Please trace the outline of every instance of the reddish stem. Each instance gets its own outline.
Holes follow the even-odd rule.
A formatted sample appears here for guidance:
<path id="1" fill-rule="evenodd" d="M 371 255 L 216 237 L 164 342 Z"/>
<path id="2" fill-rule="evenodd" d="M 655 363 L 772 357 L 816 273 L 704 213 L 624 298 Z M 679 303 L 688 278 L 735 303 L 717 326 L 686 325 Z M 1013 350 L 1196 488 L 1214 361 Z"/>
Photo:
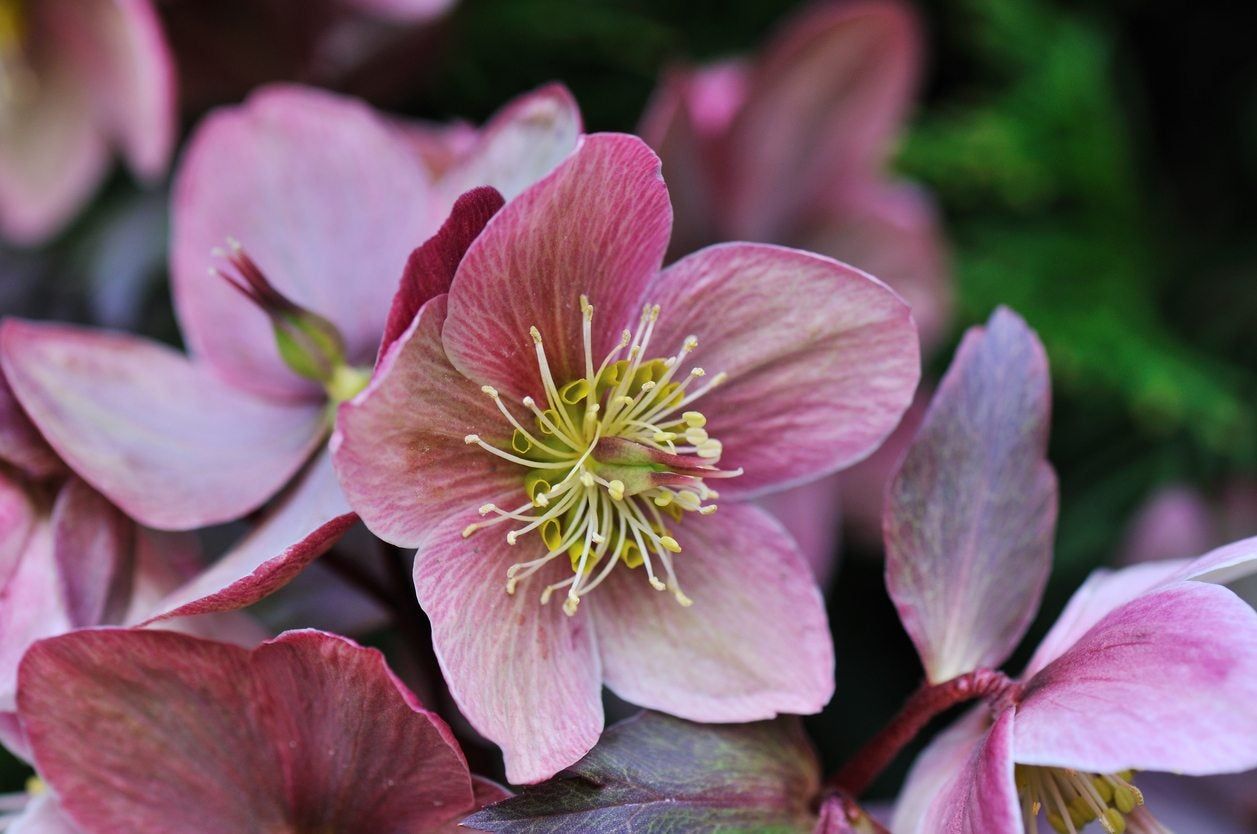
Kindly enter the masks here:
<path id="1" fill-rule="evenodd" d="M 860 796 L 904 748 L 934 718 L 955 706 L 972 700 L 995 697 L 1008 690 L 1013 684 L 1002 672 L 986 669 L 980 669 L 939 684 L 924 685 L 911 696 L 890 723 L 864 745 L 829 781 L 830 786 L 852 796 Z"/>

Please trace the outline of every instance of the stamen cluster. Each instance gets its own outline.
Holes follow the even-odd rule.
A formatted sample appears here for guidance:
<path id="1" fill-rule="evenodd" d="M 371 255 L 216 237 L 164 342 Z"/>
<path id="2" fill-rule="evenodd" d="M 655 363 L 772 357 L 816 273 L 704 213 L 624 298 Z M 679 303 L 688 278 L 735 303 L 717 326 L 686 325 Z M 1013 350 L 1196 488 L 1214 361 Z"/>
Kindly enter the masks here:
<path id="1" fill-rule="evenodd" d="M 717 493 L 704 480 L 739 475 L 741 471 L 716 468 L 723 451 L 721 443 L 706 431 L 706 416 L 689 406 L 726 378 L 722 373 L 693 388 L 707 374 L 695 366 L 680 381 L 675 378 L 684 358 L 697 347 L 697 338 L 688 337 L 673 357 L 646 359 L 648 346 L 661 309 L 656 305 L 645 306 L 636 334 L 626 329 L 615 346 L 595 368 L 592 344 L 593 306 L 581 295 L 585 374 L 560 384 L 553 377 L 540 331 L 530 328 L 546 402 L 540 405 L 530 396 L 521 401 L 531 416 L 522 422 L 511 412 L 496 389 L 483 386 L 513 430 L 509 440 L 495 446 L 473 433 L 464 440 L 527 469 L 522 480 L 527 502 L 508 510 L 486 503 L 478 512 L 493 519 L 468 524 L 464 537 L 482 528 L 509 521 L 521 523 L 505 535 L 510 545 L 534 530 L 545 550 L 537 557 L 512 564 L 507 572 L 506 591 L 514 594 L 517 585 L 566 552 L 574 575 L 544 588 L 540 598 L 544 605 L 557 590 L 567 588 L 564 611 L 573 616 L 582 597 L 606 580 L 619 562 L 630 568 L 643 567 L 650 585 L 657 590 L 670 590 L 680 605 L 691 605 L 677 578 L 673 557 L 683 549 L 667 526 L 689 512 L 708 515 L 715 512 Z"/>
<path id="2" fill-rule="evenodd" d="M 1143 795 L 1132 783 L 1133 773 L 1129 771 L 1111 775 L 1085 773 L 1063 768 L 1017 765 L 1015 769 L 1015 781 L 1022 804 L 1023 817 L 1029 834 L 1038 834 L 1039 812 L 1044 811 L 1049 825 L 1060 834 L 1076 834 L 1092 822 L 1097 822 L 1108 834 L 1122 834 L 1128 830 L 1128 819 L 1143 803 Z"/>

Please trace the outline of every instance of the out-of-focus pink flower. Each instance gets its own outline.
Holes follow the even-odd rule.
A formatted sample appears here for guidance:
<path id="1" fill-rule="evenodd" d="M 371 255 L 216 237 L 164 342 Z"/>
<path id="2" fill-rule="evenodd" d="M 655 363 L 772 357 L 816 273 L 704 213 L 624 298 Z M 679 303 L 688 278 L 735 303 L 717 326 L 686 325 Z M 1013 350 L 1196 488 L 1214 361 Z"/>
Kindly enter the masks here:
<path id="1" fill-rule="evenodd" d="M 1189 561 L 1167 562 L 1095 574 L 1079 590 L 1034 655 L 1023 675 L 994 700 L 989 711 L 977 709 L 933 743 L 916 763 L 897 807 L 893 828 L 897 834 L 971 834 L 1036 832 L 1043 816 L 1055 830 L 1076 831 L 1095 820 L 1108 832 L 1161 832 L 1134 783 L 1133 770 L 1170 771 L 1196 775 L 1240 771 L 1257 765 L 1257 612 L 1217 583 L 1257 567 L 1257 539 L 1249 539 Z M 1003 663 L 1024 634 L 1036 609 L 1051 562 L 1051 542 L 1056 514 L 1056 483 L 1046 455 L 1049 391 L 1046 358 L 1034 334 L 1014 314 L 998 310 L 986 328 L 968 332 L 890 489 L 886 513 L 887 585 L 933 684 Z"/>
<path id="2" fill-rule="evenodd" d="M 466 181 L 495 181 L 511 194 L 551 168 L 573 146 L 580 129 L 579 114 L 567 91 L 555 84 L 522 97 L 489 124 L 440 177 L 431 172 L 395 123 L 350 99 L 304 88 L 276 87 L 257 92 L 242 106 L 223 109 L 207 119 L 191 140 L 175 182 L 172 257 L 174 300 L 190 356 L 140 337 L 53 324 L 9 320 L 0 329 L 0 360 L 21 404 L 66 464 L 129 515 L 157 529 L 190 529 L 241 517 L 283 491 L 281 498 L 253 532 L 192 586 L 168 600 L 161 614 L 190 614 L 243 606 L 280 587 L 354 523 L 325 452 L 335 403 L 355 394 L 369 376 L 402 268 L 410 251 L 438 228 Z"/>
<path id="3" fill-rule="evenodd" d="M 19 709 L 39 772 L 64 813 L 83 834 L 177 831 L 210 834 L 274 831 L 334 831 L 349 834 L 441 834 L 458 830 L 456 821 L 484 803 L 504 797 L 502 788 L 473 778 L 447 725 L 425 709 L 388 669 L 381 654 L 334 635 L 313 631 L 289 632 L 252 650 L 166 632 L 105 629 L 79 632 L 39 642 L 28 653 L 20 668 Z"/>
<path id="4" fill-rule="evenodd" d="M 790 21 L 755 57 L 696 69 L 674 69 L 665 77 L 643 119 L 640 132 L 661 155 L 677 217 L 670 255 L 676 257 L 705 245 L 727 240 L 752 240 L 800 247 L 850 263 L 886 282 L 910 303 L 925 351 L 934 346 L 945 331 L 952 303 L 939 222 L 927 196 L 913 184 L 891 180 L 883 170 L 914 94 L 922 50 L 914 12 L 896 0 L 820 3 Z M 881 502 L 887 478 L 915 430 L 915 419 L 888 439 L 886 451 L 836 478 L 780 496 L 769 508 L 781 516 L 823 579 L 833 567 L 840 508 L 854 534 L 880 530 Z"/>
<path id="5" fill-rule="evenodd" d="M 158 21 L 148 0 L 42 0 L 0 3 L 0 236 L 20 245 L 38 244 L 60 230 L 88 199 L 107 171 L 114 150 L 121 152 L 136 175 L 150 180 L 165 172 L 175 135 L 175 88 L 172 61 Z"/>
<path id="6" fill-rule="evenodd" d="M 1129 525 L 1119 558 L 1121 564 L 1135 564 L 1169 558 L 1179 558 L 1219 546 L 1225 542 L 1257 534 L 1257 483 L 1236 479 L 1225 485 L 1212 501 L 1199 491 L 1187 485 L 1173 484 L 1163 487 L 1148 498 Z"/>
<path id="7" fill-rule="evenodd" d="M 832 647 L 820 598 L 803 557 L 776 521 L 742 500 L 826 474 L 862 458 L 882 441 L 908 405 L 919 374 L 917 340 L 906 305 L 881 283 L 825 257 L 768 245 L 732 244 L 707 248 L 660 272 L 672 216 L 657 157 L 635 136 L 598 134 L 585 137 L 567 160 L 495 215 L 456 266 L 412 302 L 425 302 L 405 333 L 388 348 L 368 389 L 340 409 L 333 457 L 350 502 L 377 536 L 418 550 L 414 578 L 452 693 L 477 729 L 504 748 L 510 780 L 534 783 L 587 753 L 603 727 L 600 684 L 636 703 L 695 720 L 730 722 L 817 711 L 832 694 Z"/>

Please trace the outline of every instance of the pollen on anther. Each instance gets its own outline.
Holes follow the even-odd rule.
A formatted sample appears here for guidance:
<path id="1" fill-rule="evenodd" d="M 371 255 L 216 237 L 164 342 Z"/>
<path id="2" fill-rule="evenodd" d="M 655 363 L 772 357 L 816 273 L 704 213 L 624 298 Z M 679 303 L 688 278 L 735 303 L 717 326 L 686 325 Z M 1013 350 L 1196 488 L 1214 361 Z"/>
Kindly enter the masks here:
<path id="1" fill-rule="evenodd" d="M 473 444 L 478 443 L 480 439 L 478 435 L 474 434 L 469 434 L 464 437 L 464 442 L 469 445 Z"/>
<path id="2" fill-rule="evenodd" d="M 497 390 L 493 386 L 485 385 L 481 387 L 482 392 L 494 399 L 497 399 L 499 395 Z"/>

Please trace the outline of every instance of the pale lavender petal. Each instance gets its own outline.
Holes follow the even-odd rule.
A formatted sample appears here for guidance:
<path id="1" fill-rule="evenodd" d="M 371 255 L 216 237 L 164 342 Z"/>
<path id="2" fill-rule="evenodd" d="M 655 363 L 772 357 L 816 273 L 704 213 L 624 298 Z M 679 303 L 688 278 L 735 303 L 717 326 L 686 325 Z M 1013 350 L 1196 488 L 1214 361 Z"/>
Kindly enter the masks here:
<path id="1" fill-rule="evenodd" d="M 197 614 L 232 611 L 250 605 L 282 587 L 331 546 L 358 520 L 350 510 L 336 479 L 329 455 L 324 453 L 318 456 L 288 494 L 277 505 L 246 537 L 209 568 L 162 600 L 148 615 L 147 622 Z"/>
<path id="2" fill-rule="evenodd" d="M 62 594 L 72 627 L 79 628 L 121 622 L 132 591 L 137 530 L 135 523 L 84 482 L 76 478 L 68 481 L 58 493 L 52 514 L 54 556 L 62 586 Z"/>
<path id="3" fill-rule="evenodd" d="M 1220 584 L 1226 584 L 1251 575 L 1257 571 L 1257 537 L 1252 537 L 1223 546 L 1186 563 L 1175 578 L 1182 579 L 1193 579 Z"/>
<path id="4" fill-rule="evenodd" d="M 901 619 L 918 652 L 931 682 L 941 682 L 981 667 L 1001 664 L 1020 640 L 1036 612 L 1049 570 L 1057 507 L 1057 482 L 1046 456 L 1050 401 L 1047 358 L 1036 336 L 1019 317 L 1001 307 L 984 327 L 968 331 L 888 492 L 884 526 L 887 552 L 886 581 Z"/>
<path id="5" fill-rule="evenodd" d="M 19 663 L 30 645 L 41 638 L 63 633 L 72 626 L 61 595 L 61 587 L 53 554 L 52 531 L 48 524 L 39 524 L 33 529 L 19 563 L 0 593 L 0 712 L 13 711 L 15 703 L 16 677 Z"/>
<path id="6" fill-rule="evenodd" d="M 1019 702 L 1016 735 L 1017 760 L 1021 763 L 1067 767 L 1088 772 L 1112 773 L 1128 769 L 1172 771 L 1196 776 L 1257 768 L 1257 612 L 1227 589 L 1202 583 L 1183 582 L 1156 589 L 1110 612 L 1067 651 L 1027 681 Z"/>
<path id="7" fill-rule="evenodd" d="M 4 829 L 7 834 L 82 834 L 81 830 L 73 825 L 63 813 L 56 797 L 49 793 L 42 793 L 31 800 L 22 814 Z"/>
<path id="8" fill-rule="evenodd" d="M 234 519 L 256 508 L 286 483 L 324 437 L 327 417 L 318 405 L 296 405 L 266 401 L 222 382 L 204 368 L 163 345 L 126 334 L 12 320 L 0 327 L 0 359 L 9 382 L 30 417 L 64 460 L 81 476 L 133 518 L 158 529 L 188 529 Z"/>
<path id="9" fill-rule="evenodd" d="M 44 478 L 58 473 L 65 468 L 60 460 L 29 419 L 15 397 L 4 375 L 0 372 L 0 461 L 10 464 L 33 478 Z"/>
<path id="10" fill-rule="evenodd" d="M 0 589 L 4 586 L 19 563 L 38 518 L 37 510 L 23 484 L 0 470 Z"/>
<path id="11" fill-rule="evenodd" d="M 1136 781 L 1145 799 L 1145 808 L 1154 814 L 1157 820 L 1173 832 L 1188 834 L 1203 832 L 1210 834 L 1253 834 L 1252 824 L 1257 818 L 1257 772 L 1236 776 L 1205 778 L 1183 777 L 1157 773 L 1138 774 Z M 1249 807 L 1244 809 L 1245 799 Z"/>
<path id="12" fill-rule="evenodd" d="M 770 494 L 760 499 L 759 504 L 780 522 L 797 545 L 810 566 L 820 586 L 825 588 L 838 563 L 839 532 L 844 520 L 844 510 L 841 500 L 845 473 L 829 476 L 801 486 Z"/>
<path id="13" fill-rule="evenodd" d="M 772 43 L 754 69 L 745 103 L 729 131 L 727 159 L 737 172 L 730 208 L 732 236 L 757 240 L 774 240 L 799 217 L 799 212 L 821 199 L 845 178 L 872 170 L 890 150 L 890 140 L 901 122 L 915 83 L 920 48 L 915 15 L 905 4 L 883 0 L 823 5 L 795 19 Z"/>
<path id="14" fill-rule="evenodd" d="M 834 651 L 822 599 L 807 563 L 779 524 L 758 507 L 726 504 L 713 516 L 687 517 L 672 530 L 684 550 L 674 557 L 679 585 L 694 604 L 683 608 L 668 591 L 656 591 L 648 584 L 644 569 L 618 568 L 604 584 L 590 593 L 585 603 L 594 616 L 607 686 L 626 701 L 702 722 L 745 722 L 766 719 L 782 713 L 809 714 L 819 712 L 834 694 Z"/>
<path id="15" fill-rule="evenodd" d="M 382 359 L 369 386 L 353 400 L 340 406 L 332 446 L 334 464 L 350 505 L 373 533 L 398 546 L 417 547 L 444 519 L 459 517 L 464 525 L 479 519 L 475 509 L 494 496 L 514 491 L 524 494 L 520 468 L 464 441 L 467 434 L 481 433 L 491 440 L 499 435 L 509 438 L 510 427 L 490 398 L 449 364 L 440 341 L 446 307 L 445 295 L 428 302 Z"/>
<path id="16" fill-rule="evenodd" d="M 349 362 L 367 366 L 375 354 L 397 281 L 409 253 L 435 231 L 444 215 L 436 216 L 427 172 L 403 138 L 373 111 L 357 101 L 304 87 L 276 86 L 253 93 L 243 105 L 214 112 L 201 125 L 191 139 L 177 175 L 173 193 L 172 278 L 176 307 L 189 348 L 233 383 L 257 391 L 307 396 L 318 392 L 309 381 L 298 378 L 280 359 L 268 317 L 221 278 L 206 272 L 217 263 L 211 251 L 235 237 L 278 290 L 298 304 L 332 321 L 345 339 Z"/>
<path id="17" fill-rule="evenodd" d="M 999 715 L 980 745 L 975 748 L 969 758 L 942 789 L 926 814 L 926 821 L 915 831 L 919 834 L 1021 834 L 1024 830 L 1014 780 L 1014 711 L 1006 710 Z"/>
<path id="18" fill-rule="evenodd" d="M 455 516 L 435 528 L 416 554 L 414 576 L 418 600 L 432 622 L 434 646 L 453 699 L 477 731 L 504 749 L 507 779 L 514 784 L 537 783 L 578 760 L 593 747 L 602 729 L 601 670 L 591 614 L 583 611 L 572 617 L 565 616 L 560 602 L 539 603 L 541 588 L 563 577 L 562 558 L 533 576 L 512 595 L 506 594 L 506 570 L 510 564 L 539 555 L 525 548 L 511 547 L 495 528 L 464 538 L 462 532 L 467 520 Z M 499 497 L 504 501 L 517 497 L 509 494 Z"/>
<path id="19" fill-rule="evenodd" d="M 991 723 L 990 716 L 984 706 L 971 710 L 951 727 L 937 736 L 916 759 L 895 802 L 891 828 L 895 834 L 916 834 L 930 830 L 927 812 L 941 792 L 965 767 L 985 740 Z"/>
<path id="20" fill-rule="evenodd" d="M 850 465 L 869 455 L 890 433 L 909 404 L 920 374 L 917 335 L 905 303 L 876 279 L 824 257 L 781 247 L 757 244 L 723 244 L 702 250 L 668 267 L 642 295 L 642 302 L 659 304 L 662 310 L 649 346 L 656 355 L 672 356 L 692 334 L 699 344 L 678 369 L 679 380 L 693 367 L 701 367 L 709 377 L 695 381 L 695 389 L 719 372 L 729 377 L 691 405 L 707 416 L 709 435 L 723 443 L 722 467 L 744 469 L 742 476 L 721 483 L 720 494 L 738 499 L 798 484 Z"/>
<path id="21" fill-rule="evenodd" d="M 1127 529 L 1118 560 L 1122 565 L 1170 559 L 1184 558 L 1209 551 L 1215 542 L 1216 525 L 1204 496 L 1187 485 L 1176 484 L 1162 488 L 1147 499 L 1137 512 Z"/>
<path id="22" fill-rule="evenodd" d="M 479 132 L 477 140 L 460 162 L 441 179 L 441 188 L 451 198 L 475 187 L 492 186 L 509 201 L 549 173 L 574 150 L 582 130 L 582 118 L 576 101 L 562 84 L 552 83 L 518 97 L 501 109 Z"/>
<path id="23" fill-rule="evenodd" d="M 469 250 L 458 271 L 451 292 L 443 340 L 452 365 L 478 384 L 489 384 L 514 397 L 543 394 L 530 327 L 538 328 L 555 378 L 560 385 L 585 374 L 580 296 L 585 293 L 595 308 L 593 347 L 596 363 L 619 341 L 623 328 L 637 325 L 640 293 L 661 264 L 671 224 L 667 190 L 659 174 L 659 160 L 641 140 L 624 134 L 596 134 L 584 137 L 574 152 L 549 175 L 525 191 L 496 215 Z"/>

